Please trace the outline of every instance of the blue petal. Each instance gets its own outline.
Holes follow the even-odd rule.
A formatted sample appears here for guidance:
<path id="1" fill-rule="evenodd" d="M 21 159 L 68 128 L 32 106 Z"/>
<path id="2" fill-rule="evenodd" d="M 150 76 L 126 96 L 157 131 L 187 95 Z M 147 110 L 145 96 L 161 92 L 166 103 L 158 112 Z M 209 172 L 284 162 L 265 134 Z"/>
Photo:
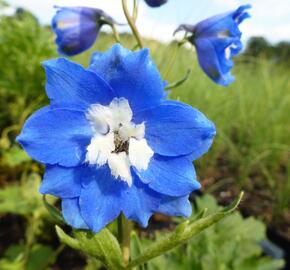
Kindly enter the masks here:
<path id="1" fill-rule="evenodd" d="M 56 14 L 53 18 L 52 23 L 52 30 L 57 34 L 56 44 L 58 45 L 58 49 L 59 53 L 64 54 L 70 56 L 80 53 L 88 49 L 92 46 L 96 39 L 102 25 L 99 23 L 100 17 L 106 17 L 107 20 L 112 21 L 112 19 L 99 9 L 81 7 L 68 7 L 64 8 L 59 8 Z"/>
<path id="2" fill-rule="evenodd" d="M 122 205 L 122 200 L 121 191 L 126 185 L 117 180 L 112 176 L 108 166 L 104 166 L 100 168 L 87 168 L 86 173 L 82 177 L 83 182 L 83 186 L 79 202 L 80 203 L 81 213 L 89 228 L 95 232 L 99 232 L 99 231 L 118 217 L 121 211 Z"/>
<path id="3" fill-rule="evenodd" d="M 143 49 L 137 52 L 132 52 L 122 47 L 121 45 L 117 44 L 112 47 L 107 53 L 95 53 L 91 62 L 90 70 L 95 72 L 106 81 L 107 81 L 114 90 L 118 97 L 124 97 L 128 100 L 133 111 L 134 112 L 157 105 L 164 97 L 164 83 L 157 68 L 150 57 L 147 49 Z"/>
<path id="4" fill-rule="evenodd" d="M 155 153 L 165 156 L 175 156 L 186 155 L 192 153 L 192 157 L 196 159 L 207 152 L 212 143 L 215 132 L 215 125 L 210 121 L 200 112 L 192 107 L 180 102 L 168 101 L 164 101 L 161 105 L 141 112 L 135 115 L 133 121 L 136 123 L 140 123 L 145 122 L 145 137 L 148 143 Z"/>
<path id="5" fill-rule="evenodd" d="M 149 219 L 152 215 L 158 208 L 160 201 L 160 194 L 151 190 L 139 180 L 135 174 L 134 178 L 134 182 L 132 186 L 125 189 L 122 194 L 123 199 L 122 210 L 124 214 L 128 219 L 133 220 L 139 223 L 143 227 L 147 227 Z"/>
<path id="6" fill-rule="evenodd" d="M 47 107 L 36 112 L 26 121 L 21 134 L 17 137 L 17 141 L 21 144 L 27 153 L 34 159 L 44 164 L 59 165 L 67 167 L 75 166 L 80 164 L 84 161 L 87 145 L 89 145 L 92 135 L 92 130 L 90 125 L 83 112 L 64 109 L 59 109 L 49 110 Z"/>
<path id="7" fill-rule="evenodd" d="M 190 202 L 188 199 L 189 196 L 178 197 L 174 197 L 164 196 L 161 201 L 157 212 L 159 212 L 166 215 L 173 216 L 177 216 L 190 217 L 192 213 L 192 207 Z"/>
<path id="8" fill-rule="evenodd" d="M 191 162 L 188 157 L 174 157 L 176 158 L 154 155 L 151 159 L 147 170 L 137 172 L 142 182 L 148 183 L 149 187 L 154 190 L 160 193 L 171 196 L 183 196 L 188 194 L 195 190 L 200 188 L 200 185 L 196 178 L 195 170 Z"/>
<path id="9" fill-rule="evenodd" d="M 109 104 L 114 97 L 113 90 L 96 74 L 85 69 L 81 66 L 66 59 L 61 58 L 59 59 L 51 60 L 44 62 L 44 67 L 46 71 L 47 82 L 46 85 L 46 92 L 51 101 L 51 106 L 56 107 L 74 107 L 82 109 L 87 109 L 88 106 L 92 104 L 99 103 L 105 105 Z"/>
<path id="10" fill-rule="evenodd" d="M 164 4 L 167 3 L 168 0 L 145 0 L 146 3 L 151 7 L 159 7 Z"/>
<path id="11" fill-rule="evenodd" d="M 225 34 L 233 36 L 240 37 L 241 33 L 238 26 L 244 19 L 250 17 L 246 10 L 252 7 L 249 5 L 243 5 L 233 12 L 229 12 L 217 15 L 202 21 L 195 26 L 195 34 L 196 38 L 208 37 L 216 37 L 221 34 L 225 35 Z"/>
<path id="12" fill-rule="evenodd" d="M 66 222 L 67 223 L 73 227 L 79 229 L 88 229 L 88 227 L 83 218 L 80 211 L 79 203 L 79 199 L 77 198 L 73 198 L 69 199 L 63 199 L 62 202 L 62 213 L 64 218 Z"/>
<path id="13" fill-rule="evenodd" d="M 232 61 L 226 61 L 225 63 L 220 59 L 225 59 L 225 52 L 223 51 L 221 52 L 216 49 L 215 45 L 211 39 L 200 38 L 195 40 L 195 45 L 197 49 L 198 60 L 201 67 L 206 74 L 215 82 L 223 86 L 226 86 L 230 84 L 234 81 L 234 78 L 229 71 L 232 66 Z"/>
<path id="14" fill-rule="evenodd" d="M 80 196 L 81 188 L 80 176 L 82 167 L 67 168 L 58 166 L 47 166 L 40 189 L 40 193 L 45 194 L 49 194 L 57 197 L 64 198 L 72 198 Z"/>

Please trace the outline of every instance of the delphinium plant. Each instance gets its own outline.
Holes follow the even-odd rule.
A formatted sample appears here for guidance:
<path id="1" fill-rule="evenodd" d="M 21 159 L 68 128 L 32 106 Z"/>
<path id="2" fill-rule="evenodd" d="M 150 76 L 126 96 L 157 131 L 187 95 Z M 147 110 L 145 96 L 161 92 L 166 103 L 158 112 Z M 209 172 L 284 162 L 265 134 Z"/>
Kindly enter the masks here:
<path id="1" fill-rule="evenodd" d="M 26 122 L 17 140 L 31 157 L 46 166 L 45 172 L 40 190 L 43 195 L 48 194 L 61 198 L 61 215 L 65 223 L 73 228 L 72 235 L 68 235 L 60 226 L 56 226 L 57 234 L 62 242 L 98 260 L 108 269 L 130 269 L 144 265 L 147 262 L 186 242 L 200 232 L 230 214 L 238 205 L 242 197 L 242 193 L 231 206 L 211 215 L 200 213 L 199 218 L 190 218 L 192 209 L 189 200 L 190 193 L 200 188 L 192 162 L 199 158 L 209 150 L 216 133 L 215 125 L 201 112 L 182 102 L 169 99 L 167 89 L 179 85 L 183 82 L 164 82 L 150 55 L 150 50 L 144 47 L 142 38 L 136 26 L 137 1 L 134 1 L 134 13 L 129 12 L 126 0 L 122 0 L 123 11 L 136 41 L 134 51 L 124 47 L 116 29 L 116 21 L 102 10 L 84 7 L 58 7 L 52 22 L 52 27 L 57 36 L 56 41 L 59 53 L 70 56 L 83 52 L 94 44 L 103 25 L 111 26 L 117 43 L 105 53 L 96 52 L 92 55 L 90 67 L 86 68 L 65 58 L 54 59 L 43 62 L 46 73 L 46 93 L 51 103 L 34 113 Z M 233 66 L 232 57 L 238 54 L 242 48 L 241 33 L 238 26 L 248 16 L 247 10 L 250 6 L 240 6 L 237 10 L 215 16 L 194 25 L 180 25 L 175 32 L 185 31 L 184 39 L 177 42 L 180 46 L 188 42 L 195 46 L 199 62 L 205 73 L 216 83 L 225 86 L 234 81 L 230 71 Z M 133 222 L 143 227 L 147 227 L 149 219 L 155 212 L 171 216 L 181 216 L 188 219 L 178 225 L 174 231 L 165 235 L 141 251 L 133 258 L 130 253 L 130 245 L 131 233 L 136 227 Z M 146 1 L 151 8 L 161 6 L 168 1 Z M 57 210 L 46 203 L 53 216 L 58 215 Z M 118 224 L 117 232 L 111 228 L 114 223 Z"/>

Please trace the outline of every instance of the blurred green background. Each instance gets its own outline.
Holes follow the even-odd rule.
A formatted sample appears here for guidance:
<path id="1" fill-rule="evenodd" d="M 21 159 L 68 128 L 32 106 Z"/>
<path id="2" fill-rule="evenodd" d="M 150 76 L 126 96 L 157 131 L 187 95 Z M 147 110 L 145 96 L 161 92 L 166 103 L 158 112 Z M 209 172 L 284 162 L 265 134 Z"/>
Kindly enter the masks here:
<path id="1" fill-rule="evenodd" d="M 153 40 L 145 40 L 146 45 L 151 49 L 151 54 L 159 68 L 164 79 L 171 83 L 184 77 L 188 69 L 192 70 L 190 77 L 183 85 L 170 91 L 170 98 L 178 99 L 199 109 L 215 123 L 217 128 L 217 136 L 213 146 L 209 153 L 195 163 L 199 179 L 203 185 L 202 192 L 206 194 L 198 199 L 194 209 L 198 212 L 204 207 L 214 210 L 217 206 L 216 200 L 222 205 L 228 204 L 242 189 L 247 193 L 240 208 L 242 215 L 252 218 L 244 218 L 238 213 L 203 234 L 191 243 L 161 259 L 156 260 L 145 269 L 279 269 L 284 265 L 282 261 L 263 256 L 260 241 L 266 238 L 266 229 L 273 231 L 288 244 L 290 240 L 290 128 L 289 120 L 290 112 L 290 43 L 283 43 L 273 46 L 262 38 L 253 38 L 249 42 L 245 53 L 237 58 L 234 72 L 237 81 L 227 88 L 220 87 L 211 82 L 198 66 L 194 50 L 185 48 L 178 49 L 176 44 L 165 45 Z M 31 160 L 20 148 L 15 141 L 26 118 L 35 110 L 48 103 L 44 90 L 45 76 L 41 61 L 58 57 L 54 43 L 54 36 L 49 28 L 40 26 L 37 20 L 27 11 L 19 10 L 14 17 L 0 17 L 0 240 L 0 269 L 87 269 L 98 269 L 99 265 L 91 259 L 86 260 L 83 256 L 59 244 L 56 238 L 53 227 L 54 221 L 48 214 L 38 193 L 43 167 Z M 91 52 L 107 50 L 114 42 L 110 34 L 102 34 L 97 41 L 96 46 L 87 52 L 72 59 L 88 67 Z M 162 223 L 166 230 L 173 228 L 176 220 L 153 218 L 148 232 L 140 232 L 141 237 L 145 235 L 154 239 L 156 223 Z M 133 48 L 135 44 L 131 36 L 124 34 L 120 37 L 127 48 Z M 58 204 L 55 198 L 47 198 L 52 203 Z M 221 248 L 225 250 L 217 256 Z M 139 240 L 145 244 L 147 240 Z"/>

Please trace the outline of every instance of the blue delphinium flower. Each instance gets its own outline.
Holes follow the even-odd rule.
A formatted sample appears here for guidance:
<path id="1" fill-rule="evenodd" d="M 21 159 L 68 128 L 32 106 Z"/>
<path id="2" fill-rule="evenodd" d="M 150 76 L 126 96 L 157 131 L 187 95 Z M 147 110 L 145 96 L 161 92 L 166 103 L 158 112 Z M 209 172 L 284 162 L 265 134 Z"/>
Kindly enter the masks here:
<path id="1" fill-rule="evenodd" d="M 145 1 L 149 6 L 154 7 L 159 7 L 164 4 L 167 3 L 168 0 L 145 0 Z"/>
<path id="2" fill-rule="evenodd" d="M 242 34 L 239 29 L 239 24 L 245 19 L 250 17 L 249 13 L 245 10 L 250 9 L 251 5 L 243 5 L 233 12 L 229 12 L 215 16 L 200 22 L 195 25 L 181 25 L 175 32 L 183 30 L 193 35 L 189 37 L 189 41 L 195 46 L 197 52 L 199 63 L 204 72 L 215 82 L 223 86 L 227 86 L 234 81 L 234 78 L 230 72 L 233 66 L 233 62 L 232 57 L 238 54 L 242 48 L 241 36 Z"/>
<path id="3" fill-rule="evenodd" d="M 192 208 L 187 198 L 192 191 L 200 188 L 192 162 L 209 150 L 215 134 L 215 126 L 201 112 L 181 102 L 166 100 L 164 93 L 164 83 L 156 67 L 150 58 L 147 48 L 134 53 L 118 45 L 114 45 L 108 52 L 95 54 L 89 69 L 65 59 L 50 60 L 44 63 L 47 77 L 46 91 L 50 101 L 50 105 L 39 110 L 27 120 L 17 140 L 32 158 L 46 165 L 46 170 L 40 190 L 42 194 L 50 194 L 62 198 L 62 213 L 67 223 L 76 228 L 90 229 L 97 232 L 118 217 L 122 211 L 128 219 L 136 221 L 143 226 L 147 226 L 149 217 L 155 212 L 176 216 L 190 216 Z"/>
<path id="4" fill-rule="evenodd" d="M 105 20 L 106 21 L 113 24 L 113 19 L 103 11 L 99 9 L 82 7 L 59 7 L 57 12 L 52 21 L 52 28 L 57 36 L 56 41 L 58 48 L 59 53 L 70 56 L 75 55 L 84 51 L 90 48 L 94 43 Z"/>

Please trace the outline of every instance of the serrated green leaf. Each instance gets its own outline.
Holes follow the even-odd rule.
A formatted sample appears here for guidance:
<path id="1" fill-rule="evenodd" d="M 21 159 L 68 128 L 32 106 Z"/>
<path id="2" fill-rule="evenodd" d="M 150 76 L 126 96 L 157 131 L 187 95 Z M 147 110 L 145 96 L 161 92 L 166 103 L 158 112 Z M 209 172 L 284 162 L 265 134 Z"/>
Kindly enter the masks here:
<path id="1" fill-rule="evenodd" d="M 125 269 L 124 263 L 122 255 L 121 249 L 117 240 L 113 234 L 109 230 L 105 228 L 100 233 L 94 234 L 88 231 L 84 231 L 78 230 L 74 231 L 74 238 L 64 233 L 63 230 L 56 226 L 57 233 L 61 241 L 66 244 L 75 249 L 80 250 L 86 254 L 95 258 L 102 262 L 108 269 L 117 270 Z"/>
<path id="2" fill-rule="evenodd" d="M 243 192 L 242 191 L 238 198 L 229 206 L 216 213 L 200 219 L 194 222 L 190 223 L 187 221 L 183 224 L 179 225 L 179 226 L 175 232 L 167 234 L 155 243 L 150 246 L 146 249 L 144 251 L 139 257 L 132 261 L 128 266 L 132 268 L 141 265 L 154 258 L 159 256 L 176 247 L 184 243 L 185 243 L 195 235 L 199 233 L 210 226 L 216 223 L 233 212 L 239 204 L 243 196 Z"/>

